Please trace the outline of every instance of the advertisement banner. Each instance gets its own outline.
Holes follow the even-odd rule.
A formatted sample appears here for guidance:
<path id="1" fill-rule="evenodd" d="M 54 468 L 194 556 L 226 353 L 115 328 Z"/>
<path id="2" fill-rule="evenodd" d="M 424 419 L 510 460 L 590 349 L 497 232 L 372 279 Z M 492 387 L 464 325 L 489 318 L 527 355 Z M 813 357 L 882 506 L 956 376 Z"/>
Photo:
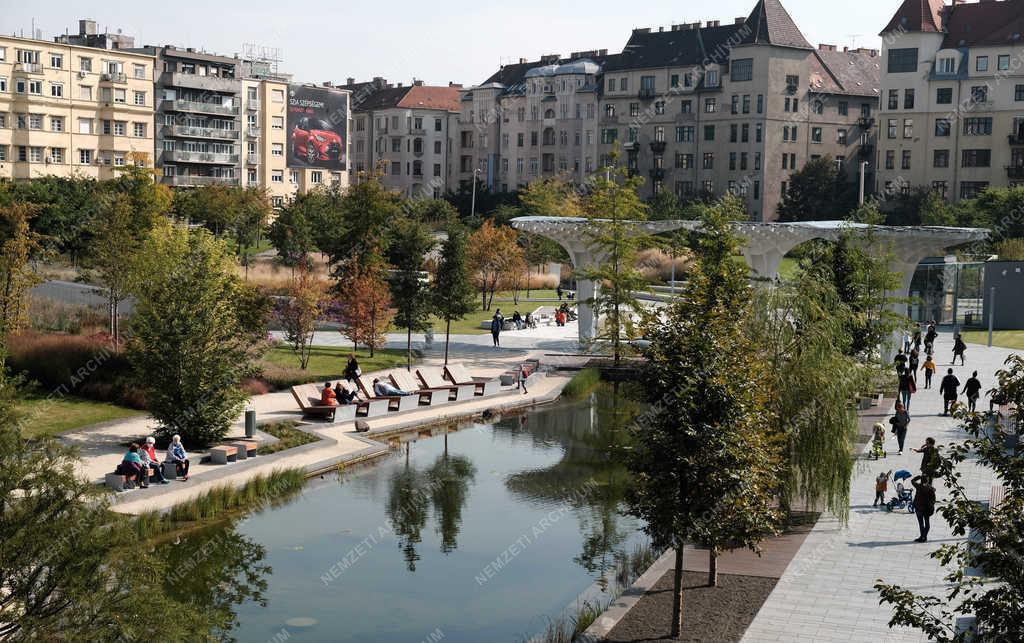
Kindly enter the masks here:
<path id="1" fill-rule="evenodd" d="M 290 139 L 289 144 L 290 150 L 289 167 L 313 167 L 331 170 L 345 170 L 347 159 L 346 143 L 349 106 L 349 93 L 328 88 L 302 85 L 290 85 L 287 120 Z"/>

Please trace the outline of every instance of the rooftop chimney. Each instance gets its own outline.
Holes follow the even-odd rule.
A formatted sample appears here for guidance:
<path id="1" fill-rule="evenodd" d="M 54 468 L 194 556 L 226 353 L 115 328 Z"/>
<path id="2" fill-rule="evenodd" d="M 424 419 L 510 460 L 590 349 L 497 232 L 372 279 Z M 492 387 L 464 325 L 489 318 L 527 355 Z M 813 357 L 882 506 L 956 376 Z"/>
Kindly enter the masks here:
<path id="1" fill-rule="evenodd" d="M 634 29 L 635 34 L 636 33 L 650 33 L 651 29 L 649 27 L 645 28 L 638 28 Z"/>
<path id="2" fill-rule="evenodd" d="M 690 28 L 695 29 L 700 29 L 701 27 L 701 22 L 697 21 L 699 22 L 696 22 L 690 23 Z"/>
<path id="3" fill-rule="evenodd" d="M 743 24 L 747 21 L 745 17 L 736 17 L 734 20 L 734 24 L 737 25 Z"/>
<path id="4" fill-rule="evenodd" d="M 353 77 L 349 77 L 347 78 L 346 79 L 346 85 L 354 85 L 355 83 L 355 78 Z"/>
<path id="5" fill-rule="evenodd" d="M 713 21 L 707 21 L 707 27 L 716 27 L 720 26 L 720 21 L 716 20 L 711 20 Z"/>
<path id="6" fill-rule="evenodd" d="M 96 35 L 96 21 L 89 19 L 79 19 L 79 35 L 85 36 L 86 35 Z"/>
<path id="7" fill-rule="evenodd" d="M 837 49 L 835 45 L 829 44 L 819 44 L 819 51 L 836 51 Z"/>
<path id="8" fill-rule="evenodd" d="M 423 86 L 424 83 L 423 80 L 414 78 L 412 84 L 414 86 Z"/>
<path id="9" fill-rule="evenodd" d="M 519 58 L 519 64 L 524 64 L 528 62 L 526 58 L 521 58 L 523 57 Z"/>

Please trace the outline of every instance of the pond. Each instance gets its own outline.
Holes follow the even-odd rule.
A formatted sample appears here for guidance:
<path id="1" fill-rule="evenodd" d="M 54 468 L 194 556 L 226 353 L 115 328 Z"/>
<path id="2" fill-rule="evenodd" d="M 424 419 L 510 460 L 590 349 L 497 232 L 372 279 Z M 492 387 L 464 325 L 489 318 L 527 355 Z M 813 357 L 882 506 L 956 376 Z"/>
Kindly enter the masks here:
<path id="1" fill-rule="evenodd" d="M 585 589 L 614 577 L 617 558 L 645 542 L 638 520 L 624 515 L 622 501 L 629 479 L 622 456 L 627 440 L 625 427 L 637 406 L 601 389 L 582 401 L 562 402 L 487 424 L 470 424 L 455 432 L 406 443 L 376 463 L 345 474 L 312 481 L 298 497 L 240 520 L 193 534 L 173 547 L 172 567 L 186 572 L 179 590 L 218 604 L 237 618 L 229 635 L 243 641 L 471 642 L 524 640 L 541 630 Z"/>

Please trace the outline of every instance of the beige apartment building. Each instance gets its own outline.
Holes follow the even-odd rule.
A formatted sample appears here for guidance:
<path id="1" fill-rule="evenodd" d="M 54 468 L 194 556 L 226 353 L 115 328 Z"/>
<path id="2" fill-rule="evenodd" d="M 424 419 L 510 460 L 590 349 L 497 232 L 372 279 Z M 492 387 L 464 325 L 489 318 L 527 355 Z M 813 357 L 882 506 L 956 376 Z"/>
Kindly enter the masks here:
<path id="1" fill-rule="evenodd" d="M 352 161 L 356 174 L 372 170 L 380 172 L 383 186 L 407 197 L 439 198 L 452 187 L 453 166 L 450 158 L 454 143 L 452 133 L 457 125 L 461 85 L 452 83 L 447 86 L 429 86 L 418 80 L 407 86 L 389 84 L 382 78 L 359 84 L 350 77 L 343 87 L 353 92 L 353 112 Z"/>
<path id="2" fill-rule="evenodd" d="M 1024 3 L 1020 0 L 987 0 L 969 3 L 957 0 L 949 6 L 941 0 L 905 0 L 882 32 L 882 92 L 879 119 L 878 191 L 890 197 L 921 187 L 935 189 L 951 200 L 970 198 L 987 187 L 1024 184 L 1024 40 Z"/>
<path id="3" fill-rule="evenodd" d="M 61 42 L 0 36 L 0 179 L 26 179 L 49 175 L 63 176 L 78 175 L 100 179 L 113 178 L 117 167 L 132 163 L 153 167 L 154 57 L 120 50 L 103 50 Z"/>
<path id="4" fill-rule="evenodd" d="M 641 193 L 648 197 L 661 190 L 672 190 L 683 200 L 732 192 L 743 199 L 752 220 L 773 221 L 791 174 L 813 158 L 830 156 L 855 180 L 862 161 L 872 158 L 875 132 L 873 117 L 879 94 L 878 51 L 863 49 L 839 51 L 831 45 L 810 46 L 779 0 L 760 0 L 748 16 L 723 25 L 718 21 L 674 25 L 667 29 L 635 29 L 621 54 L 608 54 L 607 50 L 576 52 L 564 59 L 556 55 L 505 66 L 479 86 L 463 93 L 457 145 L 459 181 L 469 181 L 475 175 L 494 189 L 513 190 L 537 178 L 562 175 L 577 183 L 615 159 L 646 179 Z"/>

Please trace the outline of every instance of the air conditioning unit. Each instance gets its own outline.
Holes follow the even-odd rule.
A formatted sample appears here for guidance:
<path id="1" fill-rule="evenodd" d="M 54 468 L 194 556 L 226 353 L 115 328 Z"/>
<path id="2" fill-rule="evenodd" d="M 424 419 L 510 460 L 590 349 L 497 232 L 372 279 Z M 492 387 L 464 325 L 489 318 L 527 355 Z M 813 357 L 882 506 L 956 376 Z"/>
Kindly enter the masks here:
<path id="1" fill-rule="evenodd" d="M 78 72 L 78 76 L 81 80 L 82 79 L 86 78 L 88 75 L 87 71 L 81 70 Z"/>

